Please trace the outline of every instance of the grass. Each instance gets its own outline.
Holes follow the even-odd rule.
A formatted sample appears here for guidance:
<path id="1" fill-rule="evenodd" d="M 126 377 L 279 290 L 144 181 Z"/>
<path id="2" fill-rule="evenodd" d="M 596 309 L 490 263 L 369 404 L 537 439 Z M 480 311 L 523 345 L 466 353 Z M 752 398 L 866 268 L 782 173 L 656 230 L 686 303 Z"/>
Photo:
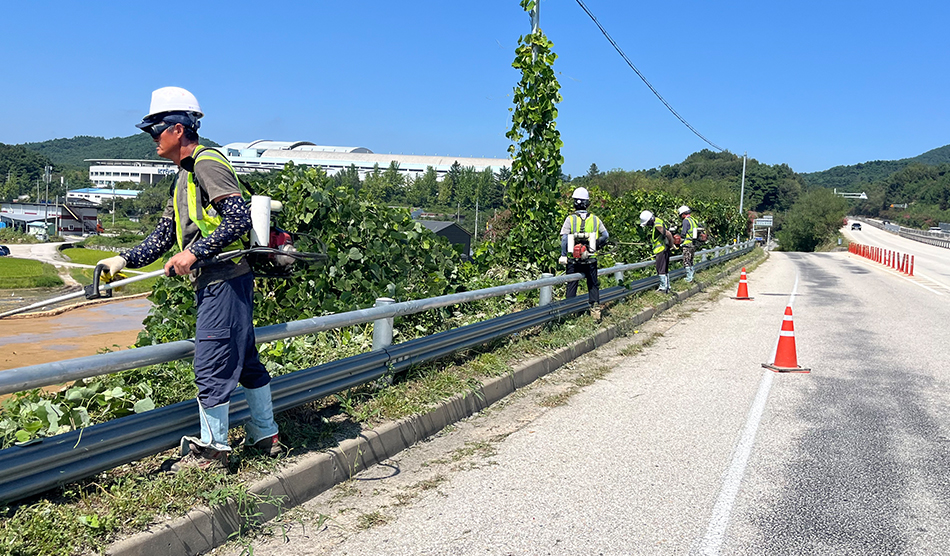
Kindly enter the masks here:
<path id="1" fill-rule="evenodd" d="M 243 515 L 253 523 L 257 499 L 247 492 L 247 486 L 278 469 L 284 461 L 265 458 L 238 458 L 235 474 L 205 473 L 193 469 L 178 475 L 156 473 L 163 459 L 173 455 L 168 451 L 55 490 L 13 506 L 0 506 L 0 554 L 65 556 L 74 554 L 101 553 L 109 543 L 150 525 L 181 516 L 196 507 L 229 500 L 238 501 Z M 598 325 L 586 314 L 520 333 L 477 349 L 465 351 L 397 375 L 392 385 L 377 389 L 364 386 L 290 410 L 277 416 L 283 442 L 289 443 L 291 457 L 325 450 L 362 433 L 363 426 L 420 413 L 459 393 L 474 393 L 483 380 L 508 373 L 523 361 L 588 337 L 604 325 L 624 326 L 635 314 L 668 298 L 655 292 L 646 292 L 611 306 L 603 324 Z M 454 462 L 470 455 L 493 456 L 494 448 L 488 443 L 469 444 L 448 456 Z M 610 370 L 600 366 L 576 377 L 568 390 L 590 385 Z M 359 525 L 366 529 L 388 522 L 390 518 L 378 512 L 360 515 Z M 744 264 L 750 272 L 762 257 L 761 250 L 731 262 Z M 708 281 L 722 270 L 717 267 L 696 273 L 699 281 Z M 328 335 L 312 341 L 315 354 L 326 350 Z M 733 288 L 733 283 L 727 279 L 711 289 Z M 356 343 L 363 343 L 366 329 L 352 336 Z M 685 289 L 687 285 L 678 279 L 673 286 L 677 291 Z M 341 358 L 339 351 L 321 358 Z M 240 432 L 231 431 L 234 446 Z M 241 536 L 254 530 L 242 528 Z M 436 487 L 432 485 L 419 485 L 420 489 Z"/>
<path id="2" fill-rule="evenodd" d="M 71 248 L 61 251 L 65 258 L 72 262 L 80 264 L 96 265 L 101 260 L 119 253 L 115 251 L 108 251 L 95 249 Z M 121 288 L 118 293 L 128 295 L 152 291 L 154 284 L 162 277 L 157 277 L 133 283 Z M 90 284 L 93 280 L 93 269 L 77 268 L 70 268 L 70 275 L 81 284 Z M 137 270 L 143 272 L 149 272 L 163 267 L 163 262 L 159 260 Z M 136 275 L 127 271 L 122 273 L 126 279 Z"/>
<path id="3" fill-rule="evenodd" d="M 63 282 L 54 266 L 34 260 L 18 259 L 7 257 L 0 257 L 0 289 L 38 288 L 63 286 Z"/>

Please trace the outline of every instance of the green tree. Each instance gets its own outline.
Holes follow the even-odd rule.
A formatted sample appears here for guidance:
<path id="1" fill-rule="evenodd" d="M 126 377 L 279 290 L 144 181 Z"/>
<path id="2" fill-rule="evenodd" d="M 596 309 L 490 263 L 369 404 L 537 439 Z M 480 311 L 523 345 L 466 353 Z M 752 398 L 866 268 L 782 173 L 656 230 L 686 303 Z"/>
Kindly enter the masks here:
<path id="1" fill-rule="evenodd" d="M 400 172 L 399 164 L 395 161 L 391 161 L 390 166 L 382 173 L 382 180 L 384 185 L 383 200 L 388 201 L 392 201 L 405 202 L 405 180 L 403 176 Z"/>
<path id="2" fill-rule="evenodd" d="M 437 200 L 438 190 L 439 184 L 437 180 L 437 174 L 433 167 L 428 166 L 423 174 L 412 181 L 408 188 L 409 189 L 408 196 L 409 203 L 414 206 L 425 207 L 433 203 Z"/>
<path id="3" fill-rule="evenodd" d="M 379 164 L 377 163 L 369 174 L 367 174 L 364 180 L 360 191 L 367 199 L 371 199 L 378 202 L 382 202 L 388 199 L 388 188 L 387 183 L 382 174 Z"/>
<path id="4" fill-rule="evenodd" d="M 782 228 L 776 234 L 780 248 L 785 251 L 801 251 L 810 252 L 831 239 L 841 226 L 848 209 L 848 202 L 828 189 L 818 188 L 803 195 L 790 209 L 782 224 Z"/>
<path id="5" fill-rule="evenodd" d="M 333 179 L 336 184 L 340 186 L 347 187 L 355 191 L 359 191 L 361 188 L 361 181 L 359 176 L 359 172 L 355 164 L 351 164 L 351 165 L 334 175 Z"/>
<path id="6" fill-rule="evenodd" d="M 562 99 L 553 66 L 557 56 L 552 50 L 553 44 L 539 28 L 536 32 L 521 37 L 512 66 L 523 74 L 513 93 L 512 125 L 506 136 L 513 142 L 508 151 L 512 154 L 512 175 L 506 184 L 508 203 L 512 213 L 513 228 L 493 252 L 509 264 L 534 264 L 546 271 L 554 269 L 559 255 L 559 237 L 549 229 L 562 211 L 558 205 L 559 188 L 563 158 L 560 151 L 563 144 L 556 126 L 557 105 Z M 521 0 L 520 5 L 528 13 L 536 6 L 536 0 Z"/>

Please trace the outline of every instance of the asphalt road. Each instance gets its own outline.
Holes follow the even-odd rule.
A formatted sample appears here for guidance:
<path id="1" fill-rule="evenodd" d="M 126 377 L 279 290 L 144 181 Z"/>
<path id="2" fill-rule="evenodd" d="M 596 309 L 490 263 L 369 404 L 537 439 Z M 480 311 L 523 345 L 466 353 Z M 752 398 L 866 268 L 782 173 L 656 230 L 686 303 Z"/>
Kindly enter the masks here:
<path id="1" fill-rule="evenodd" d="M 860 231 L 854 231 L 847 227 L 843 228 L 843 232 L 851 241 L 904 253 L 914 255 L 914 274 L 919 286 L 932 288 L 943 295 L 950 295 L 950 250 L 903 238 L 891 233 L 865 224 Z"/>
<path id="2" fill-rule="evenodd" d="M 776 253 L 749 275 L 750 301 L 731 300 L 736 284 L 708 300 L 691 302 L 651 323 L 655 339 L 640 351 L 629 348 L 637 338 L 622 338 L 575 363 L 575 371 L 607 365 L 612 370 L 559 405 L 543 408 L 529 392 L 391 460 L 363 472 L 287 517 L 279 533 L 253 542 L 255 553 L 274 555 L 322 554 L 345 555 L 813 554 L 817 555 L 950 554 L 950 356 L 950 297 L 847 252 L 817 254 Z M 786 306 L 793 307 L 797 362 L 813 371 L 808 374 L 776 374 L 761 367 L 773 358 Z M 214 554 L 238 554 L 241 548 L 219 548 Z"/>

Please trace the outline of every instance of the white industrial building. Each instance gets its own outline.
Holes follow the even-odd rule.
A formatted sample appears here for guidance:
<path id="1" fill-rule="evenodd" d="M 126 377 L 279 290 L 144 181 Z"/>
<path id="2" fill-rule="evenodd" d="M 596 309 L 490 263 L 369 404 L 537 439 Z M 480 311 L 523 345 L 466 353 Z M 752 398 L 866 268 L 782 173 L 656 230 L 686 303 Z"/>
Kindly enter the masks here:
<path id="1" fill-rule="evenodd" d="M 67 191 L 66 200 L 67 203 L 86 201 L 98 205 L 102 204 L 103 201 L 111 201 L 114 197 L 116 200 L 131 199 L 135 199 L 141 191 L 137 190 L 119 189 L 105 188 L 83 188 Z"/>
<path id="2" fill-rule="evenodd" d="M 320 166 L 330 176 L 355 165 L 362 180 L 377 166 L 384 171 L 393 162 L 398 164 L 400 173 L 406 176 L 418 177 L 425 173 L 428 167 L 432 167 L 440 180 L 446 175 L 454 163 L 458 162 L 463 167 L 474 167 L 477 172 L 489 167 L 496 172 L 502 168 L 511 166 L 511 159 L 503 159 L 425 155 L 377 154 L 364 147 L 323 146 L 304 141 L 291 142 L 287 141 L 258 140 L 249 143 L 239 142 L 227 144 L 219 149 L 231 162 L 236 172 L 244 174 L 259 171 L 280 170 L 290 161 L 298 165 Z M 174 173 L 178 170 L 172 162 L 147 160 L 92 159 L 89 173 L 91 182 L 101 187 L 123 182 L 154 184 L 167 174 Z"/>

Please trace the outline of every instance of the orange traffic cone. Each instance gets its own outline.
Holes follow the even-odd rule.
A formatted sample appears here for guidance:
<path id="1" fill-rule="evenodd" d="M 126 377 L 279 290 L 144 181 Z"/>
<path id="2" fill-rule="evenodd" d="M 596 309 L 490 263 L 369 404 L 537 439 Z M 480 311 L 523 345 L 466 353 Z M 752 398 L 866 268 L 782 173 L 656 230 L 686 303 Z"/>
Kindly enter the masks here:
<path id="1" fill-rule="evenodd" d="M 742 268 L 738 289 L 737 296 L 732 297 L 732 299 L 743 300 L 752 300 L 753 298 L 748 296 L 748 291 L 746 269 Z"/>
<path id="2" fill-rule="evenodd" d="M 762 366 L 777 372 L 790 372 L 809 373 L 811 369 L 799 367 L 797 360 L 796 349 L 794 337 L 794 330 L 791 307 L 787 305 L 778 343 L 774 363 L 770 364 L 764 363 Z"/>

